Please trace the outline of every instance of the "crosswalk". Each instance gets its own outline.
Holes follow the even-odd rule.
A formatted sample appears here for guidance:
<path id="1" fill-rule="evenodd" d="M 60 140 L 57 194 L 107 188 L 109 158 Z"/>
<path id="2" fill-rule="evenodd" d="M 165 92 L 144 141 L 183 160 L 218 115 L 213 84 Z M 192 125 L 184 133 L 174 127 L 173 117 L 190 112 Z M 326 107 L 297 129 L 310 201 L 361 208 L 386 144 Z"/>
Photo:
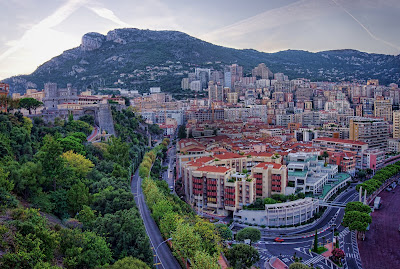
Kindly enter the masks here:
<path id="1" fill-rule="evenodd" d="M 339 233 L 338 238 L 339 239 L 343 239 L 349 232 L 350 234 L 350 231 L 348 227 L 346 227 L 343 231 Z"/>
<path id="2" fill-rule="evenodd" d="M 304 264 L 308 265 L 309 267 L 312 263 L 313 265 L 318 263 L 322 261 L 323 259 L 324 261 L 324 257 L 322 255 L 318 255 L 304 262 Z"/>
<path id="3" fill-rule="evenodd" d="M 359 255 L 356 253 L 346 253 L 346 257 L 355 259 L 359 259 Z"/>

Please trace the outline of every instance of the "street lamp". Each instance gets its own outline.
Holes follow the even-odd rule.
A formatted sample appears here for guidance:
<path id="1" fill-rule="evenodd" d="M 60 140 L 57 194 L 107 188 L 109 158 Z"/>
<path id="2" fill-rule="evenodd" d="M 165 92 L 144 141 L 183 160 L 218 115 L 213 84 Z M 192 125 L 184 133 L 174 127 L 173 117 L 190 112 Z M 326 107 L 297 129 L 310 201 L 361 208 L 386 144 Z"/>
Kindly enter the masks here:
<path id="1" fill-rule="evenodd" d="M 156 262 L 155 263 L 157 269 L 158 267 L 157 261 L 158 259 L 158 255 L 157 251 L 160 246 L 164 243 L 168 241 L 172 240 L 172 238 L 169 238 L 165 240 L 159 244 L 155 250 L 156 254 Z"/>

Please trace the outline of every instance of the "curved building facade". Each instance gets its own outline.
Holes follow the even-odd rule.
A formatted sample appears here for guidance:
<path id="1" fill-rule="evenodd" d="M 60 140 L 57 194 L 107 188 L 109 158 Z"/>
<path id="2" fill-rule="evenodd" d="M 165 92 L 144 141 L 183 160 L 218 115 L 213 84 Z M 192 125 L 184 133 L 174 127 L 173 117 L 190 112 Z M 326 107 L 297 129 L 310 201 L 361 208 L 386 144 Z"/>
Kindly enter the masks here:
<path id="1" fill-rule="evenodd" d="M 258 225 L 263 225 L 272 227 L 293 225 L 298 224 L 302 224 L 310 219 L 318 212 L 319 208 L 319 200 L 308 197 L 307 198 L 283 203 L 271 204 L 265 205 L 265 210 L 240 210 L 234 213 L 234 220 L 240 222 Z"/>

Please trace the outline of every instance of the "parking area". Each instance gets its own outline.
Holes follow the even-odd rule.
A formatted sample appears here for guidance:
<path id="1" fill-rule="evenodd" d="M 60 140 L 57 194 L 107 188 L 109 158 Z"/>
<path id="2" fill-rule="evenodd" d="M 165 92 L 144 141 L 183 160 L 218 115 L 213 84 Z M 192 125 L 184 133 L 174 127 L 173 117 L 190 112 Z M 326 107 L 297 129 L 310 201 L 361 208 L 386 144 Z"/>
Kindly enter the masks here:
<path id="1" fill-rule="evenodd" d="M 400 186 L 389 192 L 385 190 L 380 193 L 382 204 L 381 208 L 372 213 L 372 222 L 370 226 L 370 230 L 367 232 L 365 241 L 359 241 L 359 247 L 362 263 L 364 269 L 393 268 L 400 268 L 400 234 L 399 230 L 400 220 Z"/>

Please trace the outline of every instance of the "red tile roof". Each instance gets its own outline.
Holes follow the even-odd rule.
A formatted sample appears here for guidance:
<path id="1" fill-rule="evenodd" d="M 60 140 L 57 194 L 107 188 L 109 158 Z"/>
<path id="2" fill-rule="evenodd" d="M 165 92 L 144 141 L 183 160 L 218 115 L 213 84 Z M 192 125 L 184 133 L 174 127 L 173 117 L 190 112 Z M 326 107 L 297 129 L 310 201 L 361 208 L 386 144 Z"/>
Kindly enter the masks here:
<path id="1" fill-rule="evenodd" d="M 197 171 L 207 172 L 224 173 L 228 171 L 229 170 L 230 170 L 229 168 L 216 166 L 203 166 L 199 168 L 198 167 Z"/>
<path id="2" fill-rule="evenodd" d="M 215 158 L 220 159 L 230 159 L 239 158 L 243 158 L 244 156 L 239 154 L 233 153 L 228 152 L 228 153 L 214 155 Z"/>
<path id="3" fill-rule="evenodd" d="M 205 150 L 202 148 L 192 148 L 187 150 L 189 152 L 200 152 Z"/>
<path id="4" fill-rule="evenodd" d="M 260 164 L 256 165 L 256 167 L 261 168 L 266 168 L 271 165 L 273 166 L 273 169 L 279 169 L 283 166 L 280 164 L 268 162 L 261 162 L 263 163 L 258 163 Z"/>
<path id="5" fill-rule="evenodd" d="M 257 156 L 268 157 L 272 157 L 273 155 L 272 153 L 266 152 L 250 152 L 246 155 Z"/>

